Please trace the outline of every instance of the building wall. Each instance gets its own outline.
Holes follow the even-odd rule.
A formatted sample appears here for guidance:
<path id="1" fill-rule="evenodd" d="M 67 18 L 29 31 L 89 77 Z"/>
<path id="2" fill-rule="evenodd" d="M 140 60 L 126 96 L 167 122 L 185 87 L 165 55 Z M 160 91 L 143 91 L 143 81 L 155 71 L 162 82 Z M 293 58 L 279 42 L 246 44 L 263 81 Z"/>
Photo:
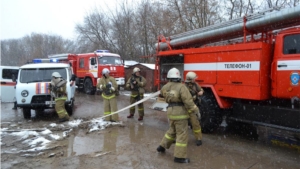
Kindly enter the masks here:
<path id="1" fill-rule="evenodd" d="M 140 64 L 139 64 L 125 68 L 125 80 L 127 84 L 128 79 L 130 79 L 132 75 L 133 70 L 136 66 L 137 67 L 141 70 L 140 74 L 147 80 L 147 83 L 145 87 L 146 92 L 155 92 L 154 83 L 154 70 L 151 69 L 147 67 Z M 124 89 L 127 90 L 129 89 Z"/>

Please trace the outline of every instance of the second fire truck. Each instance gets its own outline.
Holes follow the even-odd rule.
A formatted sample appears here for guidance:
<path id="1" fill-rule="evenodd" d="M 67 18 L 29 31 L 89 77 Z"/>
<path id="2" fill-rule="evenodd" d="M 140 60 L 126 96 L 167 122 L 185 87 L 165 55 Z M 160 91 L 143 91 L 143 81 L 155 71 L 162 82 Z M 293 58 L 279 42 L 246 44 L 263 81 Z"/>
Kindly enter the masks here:
<path id="1" fill-rule="evenodd" d="M 98 50 L 92 53 L 76 54 L 60 54 L 47 56 L 52 59 L 56 59 L 62 61 L 66 61 L 70 63 L 76 76 L 76 85 L 80 91 L 81 90 L 87 94 L 95 94 L 96 90 L 97 79 L 102 77 L 102 69 L 107 68 L 110 70 L 110 76 L 115 78 L 120 90 L 120 86 L 124 86 L 125 82 L 125 77 L 124 66 L 120 55 L 113 53 L 111 53 L 107 50 Z"/>

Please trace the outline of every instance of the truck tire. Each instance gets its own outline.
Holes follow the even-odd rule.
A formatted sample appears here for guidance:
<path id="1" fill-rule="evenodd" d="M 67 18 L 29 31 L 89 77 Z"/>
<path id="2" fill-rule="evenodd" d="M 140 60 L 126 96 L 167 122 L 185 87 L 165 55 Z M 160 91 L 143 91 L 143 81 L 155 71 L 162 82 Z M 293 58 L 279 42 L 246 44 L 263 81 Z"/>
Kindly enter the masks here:
<path id="1" fill-rule="evenodd" d="M 84 84 L 84 92 L 87 94 L 94 95 L 95 93 L 95 87 L 94 87 L 91 79 L 90 78 L 86 78 L 88 79 L 85 79 Z"/>
<path id="2" fill-rule="evenodd" d="M 31 109 L 29 108 L 23 108 L 23 113 L 24 119 L 30 119 L 31 117 Z"/>
<path id="3" fill-rule="evenodd" d="M 201 118 L 200 122 L 203 134 L 204 133 L 210 133 L 214 131 L 219 125 L 221 123 L 221 119 L 220 110 L 218 106 L 218 104 L 212 92 L 210 91 L 205 91 L 204 95 L 202 96 L 201 97 L 201 104 L 199 109 L 200 109 Z"/>

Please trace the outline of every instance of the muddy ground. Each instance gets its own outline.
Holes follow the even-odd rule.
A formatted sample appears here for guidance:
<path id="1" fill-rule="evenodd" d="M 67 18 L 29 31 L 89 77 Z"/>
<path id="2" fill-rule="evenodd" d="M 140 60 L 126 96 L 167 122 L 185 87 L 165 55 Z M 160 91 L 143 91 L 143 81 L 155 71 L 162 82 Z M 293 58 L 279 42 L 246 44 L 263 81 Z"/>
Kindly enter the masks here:
<path id="1" fill-rule="evenodd" d="M 87 95 L 80 93 L 76 93 L 75 109 L 70 121 L 59 124 L 57 122 L 58 117 L 53 110 L 46 110 L 43 112 L 36 112 L 32 110 L 32 118 L 28 120 L 23 119 L 22 109 L 12 110 L 13 103 L 1 103 L 1 169 L 16 168 L 39 168 L 48 169 L 52 168 L 69 169 L 91 169 L 98 168 L 111 169 L 115 168 L 130 169 L 179 169 L 183 168 L 224 169 L 300 169 L 300 150 L 284 143 L 280 144 L 270 144 L 269 137 L 265 133 L 258 136 L 255 129 L 243 130 L 245 129 L 229 130 L 219 129 L 215 132 L 210 134 L 203 134 L 203 145 L 198 147 L 195 145 L 195 141 L 191 131 L 189 139 L 188 153 L 191 163 L 187 164 L 179 164 L 173 162 L 173 146 L 163 154 L 157 153 L 156 149 L 165 133 L 168 128 L 168 122 L 165 112 L 153 110 L 148 107 L 155 101 L 151 100 L 145 102 L 145 117 L 143 122 L 139 122 L 137 112 L 134 119 L 127 119 L 128 111 L 124 111 L 119 114 L 121 123 L 106 123 L 99 121 L 91 121 L 103 115 L 102 106 L 102 98 L 98 95 Z M 128 106 L 129 102 L 129 97 L 124 90 L 118 98 L 118 109 Z M 93 128 L 93 124 L 98 124 L 98 128 Z"/>

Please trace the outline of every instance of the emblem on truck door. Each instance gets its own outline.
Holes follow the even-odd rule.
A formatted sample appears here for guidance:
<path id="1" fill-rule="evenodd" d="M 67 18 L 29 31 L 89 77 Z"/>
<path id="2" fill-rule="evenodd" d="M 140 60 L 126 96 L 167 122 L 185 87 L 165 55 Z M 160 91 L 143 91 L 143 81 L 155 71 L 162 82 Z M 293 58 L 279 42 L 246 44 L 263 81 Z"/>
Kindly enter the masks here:
<path id="1" fill-rule="evenodd" d="M 299 83 L 299 79 L 300 77 L 298 72 L 294 72 L 292 73 L 291 73 L 290 77 L 291 85 L 298 85 Z"/>

